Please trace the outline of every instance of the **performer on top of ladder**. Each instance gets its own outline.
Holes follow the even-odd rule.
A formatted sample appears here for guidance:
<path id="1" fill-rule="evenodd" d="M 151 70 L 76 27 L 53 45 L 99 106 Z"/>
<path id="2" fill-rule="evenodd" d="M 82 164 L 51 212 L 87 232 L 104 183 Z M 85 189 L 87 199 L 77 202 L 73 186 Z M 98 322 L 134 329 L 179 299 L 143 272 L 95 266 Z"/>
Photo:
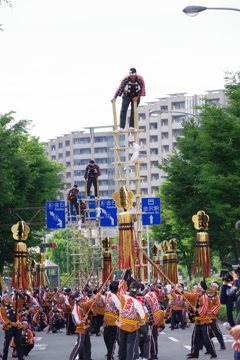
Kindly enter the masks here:
<path id="1" fill-rule="evenodd" d="M 133 102 L 136 101 L 138 106 L 140 102 L 141 96 L 146 96 L 145 83 L 143 77 L 137 74 L 136 68 L 131 68 L 128 75 L 124 77 L 115 93 L 114 98 L 110 101 L 115 102 L 118 96 L 122 96 L 122 105 L 120 115 L 120 131 L 124 130 L 125 127 L 127 111 L 130 103 L 131 103 L 131 112 L 129 126 L 129 130 L 134 130 L 134 119 Z"/>
<path id="2" fill-rule="evenodd" d="M 89 164 L 86 167 L 84 175 L 85 180 L 84 182 L 88 181 L 87 182 L 87 195 L 89 198 L 90 191 L 92 184 L 93 184 L 95 191 L 95 198 L 99 197 L 98 196 L 98 192 L 97 185 L 98 177 L 101 176 L 101 172 L 100 168 L 98 164 L 96 164 L 94 160 L 90 160 Z"/>

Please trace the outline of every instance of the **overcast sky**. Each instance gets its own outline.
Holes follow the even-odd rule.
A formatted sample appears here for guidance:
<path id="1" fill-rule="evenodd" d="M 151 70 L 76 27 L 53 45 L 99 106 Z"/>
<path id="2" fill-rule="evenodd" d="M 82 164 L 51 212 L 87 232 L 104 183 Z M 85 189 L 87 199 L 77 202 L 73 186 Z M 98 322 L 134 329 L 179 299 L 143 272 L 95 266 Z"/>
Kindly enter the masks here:
<path id="1" fill-rule="evenodd" d="M 110 101 L 123 76 L 127 74 L 130 67 L 137 67 L 137 72 L 145 78 L 147 95 L 142 101 L 151 101 L 168 93 L 186 92 L 190 95 L 201 94 L 206 90 L 224 88 L 224 70 L 239 71 L 240 48 L 239 44 L 240 24 L 240 12 L 232 11 L 205 11 L 196 17 L 190 18 L 181 11 L 187 5 L 199 5 L 211 7 L 227 7 L 240 8 L 240 0 L 164 0 L 123 0 L 119 1 L 109 0 L 12 0 L 12 9 L 4 2 L 0 7 L 0 23 L 4 29 L 0 34 L 0 114 L 14 110 L 16 113 L 15 118 L 33 120 L 34 127 L 31 133 L 40 137 L 43 141 L 73 131 L 81 130 L 85 126 L 100 126 L 112 124 L 112 110 Z M 117 106 L 119 112 L 121 101 L 118 97 Z"/>

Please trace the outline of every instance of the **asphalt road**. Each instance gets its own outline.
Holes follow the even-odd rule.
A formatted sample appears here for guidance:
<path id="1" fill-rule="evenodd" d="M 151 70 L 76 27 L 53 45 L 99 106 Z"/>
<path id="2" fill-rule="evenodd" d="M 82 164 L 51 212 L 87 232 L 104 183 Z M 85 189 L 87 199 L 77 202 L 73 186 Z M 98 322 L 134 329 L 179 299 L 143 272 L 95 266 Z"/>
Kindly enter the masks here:
<path id="1" fill-rule="evenodd" d="M 66 336 L 65 329 L 63 333 L 51 334 L 53 333 L 46 334 L 46 331 L 36 333 L 36 340 L 34 348 L 26 359 L 43 360 L 68 360 L 72 349 L 74 346 L 76 339 L 76 335 Z M 167 323 L 164 332 L 160 334 L 158 338 L 159 352 L 158 356 L 160 360 L 185 360 L 186 356 L 190 351 L 192 329 L 194 325 L 183 331 L 182 329 L 171 331 Z M 102 335 L 101 337 L 91 336 L 92 350 L 92 359 L 97 360 L 105 360 L 106 348 Z M 231 347 L 233 340 L 224 328 L 223 331 L 224 337 L 227 349 L 224 351 L 219 351 L 220 347 L 218 341 L 214 338 L 214 342 L 218 357 L 221 360 L 229 360 L 233 359 L 233 350 Z M 0 348 L 1 350 L 4 338 L 4 331 L 0 329 Z M 204 355 L 204 351 L 200 351 L 199 359 L 203 359 L 207 360 L 211 357 Z M 11 355 L 12 351 L 9 351 L 8 359 L 12 359 Z M 115 360 L 117 360 L 116 356 L 117 354 L 117 347 L 116 349 Z M 220 327 L 222 329 L 221 324 Z"/>

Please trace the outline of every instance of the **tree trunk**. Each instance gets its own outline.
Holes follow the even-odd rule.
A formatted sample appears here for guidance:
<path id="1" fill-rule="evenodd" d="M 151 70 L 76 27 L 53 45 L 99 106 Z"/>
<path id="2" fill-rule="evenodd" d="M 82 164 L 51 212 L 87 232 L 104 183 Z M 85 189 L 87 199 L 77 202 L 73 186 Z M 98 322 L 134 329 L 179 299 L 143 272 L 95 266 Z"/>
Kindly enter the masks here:
<path id="1" fill-rule="evenodd" d="M 192 280 L 193 270 L 193 263 L 187 265 L 187 270 L 189 278 L 189 282 L 190 281 Z"/>

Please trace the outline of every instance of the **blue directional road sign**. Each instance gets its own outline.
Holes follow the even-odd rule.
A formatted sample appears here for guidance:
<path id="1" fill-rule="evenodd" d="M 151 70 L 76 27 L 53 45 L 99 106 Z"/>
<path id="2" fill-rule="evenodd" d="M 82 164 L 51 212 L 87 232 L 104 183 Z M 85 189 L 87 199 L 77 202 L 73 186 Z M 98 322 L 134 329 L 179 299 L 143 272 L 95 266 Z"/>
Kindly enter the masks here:
<path id="1" fill-rule="evenodd" d="M 46 221 L 48 230 L 49 229 L 63 229 L 66 227 L 65 218 L 65 202 L 63 201 L 49 201 L 47 202 L 46 203 L 46 215 L 47 221 Z"/>
<path id="2" fill-rule="evenodd" d="M 116 202 L 112 199 L 107 199 L 103 200 L 100 200 L 101 215 L 100 223 L 102 227 L 117 226 L 117 209 L 115 203 Z"/>
<path id="3" fill-rule="evenodd" d="M 160 225 L 161 223 L 160 203 L 160 198 L 142 198 L 142 212 L 145 212 L 145 214 L 142 214 L 142 224 L 145 225 Z"/>

